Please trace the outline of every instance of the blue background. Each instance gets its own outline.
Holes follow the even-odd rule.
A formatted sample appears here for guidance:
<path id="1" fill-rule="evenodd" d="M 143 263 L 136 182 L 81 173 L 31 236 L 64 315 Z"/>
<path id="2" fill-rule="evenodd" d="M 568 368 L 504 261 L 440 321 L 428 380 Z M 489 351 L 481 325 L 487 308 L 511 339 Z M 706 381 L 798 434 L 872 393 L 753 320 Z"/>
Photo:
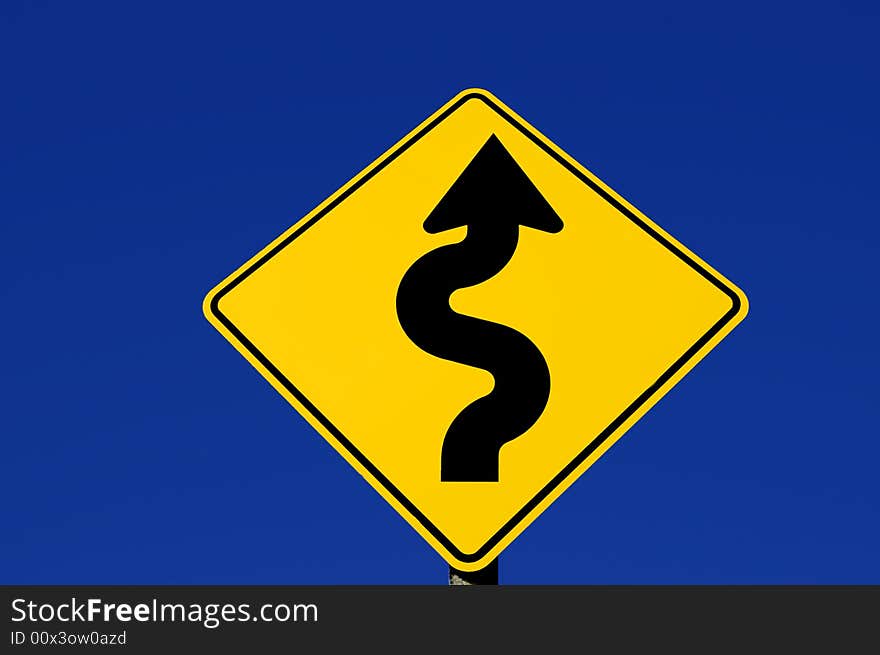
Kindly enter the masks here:
<path id="1" fill-rule="evenodd" d="M 880 24 L 875 3 L 571 3 L 464 3 L 375 5 L 142 2 L 6 2 L 0 8 L 0 302 L 2 474 L 0 478 L 0 583 L 445 583 L 446 565 L 206 322 L 199 305 L 209 289 L 463 87 L 485 86 L 747 292 L 752 304 L 746 320 L 502 555 L 503 583 L 880 583 L 880 484 L 878 480 L 877 211 Z"/>

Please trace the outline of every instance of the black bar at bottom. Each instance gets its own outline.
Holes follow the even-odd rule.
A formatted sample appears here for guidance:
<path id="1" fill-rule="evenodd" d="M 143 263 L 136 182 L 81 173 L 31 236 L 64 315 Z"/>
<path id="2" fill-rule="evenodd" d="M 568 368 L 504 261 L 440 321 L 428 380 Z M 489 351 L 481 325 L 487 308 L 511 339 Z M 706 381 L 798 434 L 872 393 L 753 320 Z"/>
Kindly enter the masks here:
<path id="1" fill-rule="evenodd" d="M 329 653 L 365 650 L 387 653 L 412 652 L 443 644 L 456 653 L 544 653 L 565 645 L 570 652 L 749 652 L 875 652 L 880 587 L 549 587 L 477 586 L 468 594 L 441 587 L 79 587 L 0 587 L 0 653 L 86 652 L 172 655 L 176 653 Z"/>

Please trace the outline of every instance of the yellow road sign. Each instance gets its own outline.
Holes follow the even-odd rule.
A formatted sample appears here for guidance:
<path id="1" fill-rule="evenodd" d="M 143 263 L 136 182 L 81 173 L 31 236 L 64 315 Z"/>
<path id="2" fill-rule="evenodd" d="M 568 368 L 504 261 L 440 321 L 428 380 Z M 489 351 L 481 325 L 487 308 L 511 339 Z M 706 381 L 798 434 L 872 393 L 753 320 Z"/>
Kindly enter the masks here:
<path id="1" fill-rule="evenodd" d="M 368 167 L 214 288 L 203 301 L 206 317 L 361 475 L 453 566 L 477 571 L 494 558 L 745 316 L 748 303 L 743 293 L 485 90 L 468 90 L 459 94 Z"/>

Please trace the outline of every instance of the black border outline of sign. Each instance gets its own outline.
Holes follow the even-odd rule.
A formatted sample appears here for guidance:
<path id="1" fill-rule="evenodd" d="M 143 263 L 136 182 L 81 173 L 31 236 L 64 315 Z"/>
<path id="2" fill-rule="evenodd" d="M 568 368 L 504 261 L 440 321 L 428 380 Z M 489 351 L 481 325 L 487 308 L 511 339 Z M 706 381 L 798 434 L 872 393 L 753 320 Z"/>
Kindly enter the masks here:
<path id="1" fill-rule="evenodd" d="M 668 239 L 642 220 L 619 201 L 549 147 L 526 126 L 521 124 L 490 98 L 476 90 L 465 95 L 373 167 L 358 181 L 238 275 L 225 287 L 216 293 L 210 303 L 210 311 L 247 349 L 327 430 L 363 467 L 452 554 L 462 562 L 471 563 L 479 561 L 510 532 L 604 442 L 707 343 L 740 312 L 741 302 L 737 294 Z M 398 489 L 311 402 L 220 311 L 219 302 L 228 293 L 267 261 L 327 214 L 407 149 L 470 99 L 478 99 L 482 101 L 629 219 L 639 226 L 731 299 L 732 307 L 668 369 L 595 438 L 559 473 L 474 553 L 463 553 Z"/>

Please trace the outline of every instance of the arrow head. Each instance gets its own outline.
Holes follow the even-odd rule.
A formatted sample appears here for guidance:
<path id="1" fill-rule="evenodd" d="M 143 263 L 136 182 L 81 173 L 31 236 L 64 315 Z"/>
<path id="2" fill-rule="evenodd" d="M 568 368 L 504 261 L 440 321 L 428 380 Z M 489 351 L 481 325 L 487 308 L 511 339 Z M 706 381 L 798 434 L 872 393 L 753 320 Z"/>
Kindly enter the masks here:
<path id="1" fill-rule="evenodd" d="M 478 223 L 521 225 L 552 233 L 558 232 L 564 227 L 561 219 L 509 153 L 494 133 L 483 146 L 443 197 L 425 221 L 423 229 L 432 234 L 467 225 Z"/>

